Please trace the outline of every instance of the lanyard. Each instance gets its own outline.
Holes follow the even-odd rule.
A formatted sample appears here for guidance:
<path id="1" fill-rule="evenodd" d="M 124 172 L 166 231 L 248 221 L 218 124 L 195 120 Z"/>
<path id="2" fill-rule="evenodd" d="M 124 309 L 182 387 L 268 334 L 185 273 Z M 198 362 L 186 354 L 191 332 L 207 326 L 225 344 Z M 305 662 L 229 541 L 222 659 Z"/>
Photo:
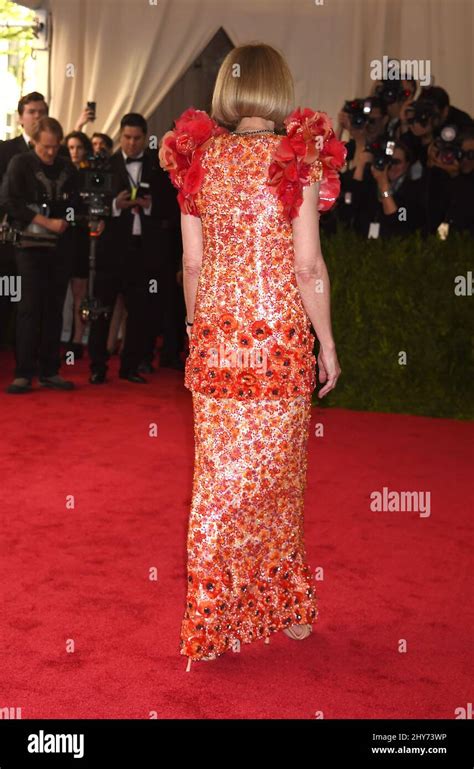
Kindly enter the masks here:
<path id="1" fill-rule="evenodd" d="M 135 181 L 126 167 L 125 169 L 130 181 L 131 185 L 131 200 L 135 200 L 136 196 L 140 183 L 142 175 L 143 167 L 143 161 L 140 166 L 139 172 L 137 176 L 137 181 Z"/>

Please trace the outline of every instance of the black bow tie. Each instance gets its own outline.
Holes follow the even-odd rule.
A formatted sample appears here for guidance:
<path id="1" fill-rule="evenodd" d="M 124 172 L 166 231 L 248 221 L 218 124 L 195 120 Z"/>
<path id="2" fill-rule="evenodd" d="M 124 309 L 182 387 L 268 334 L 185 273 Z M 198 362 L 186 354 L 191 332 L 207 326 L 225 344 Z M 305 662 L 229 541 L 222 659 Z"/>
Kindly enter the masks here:
<path id="1" fill-rule="evenodd" d="M 125 162 L 126 164 L 137 163 L 142 163 L 143 161 L 143 155 L 137 158 L 127 157 Z"/>

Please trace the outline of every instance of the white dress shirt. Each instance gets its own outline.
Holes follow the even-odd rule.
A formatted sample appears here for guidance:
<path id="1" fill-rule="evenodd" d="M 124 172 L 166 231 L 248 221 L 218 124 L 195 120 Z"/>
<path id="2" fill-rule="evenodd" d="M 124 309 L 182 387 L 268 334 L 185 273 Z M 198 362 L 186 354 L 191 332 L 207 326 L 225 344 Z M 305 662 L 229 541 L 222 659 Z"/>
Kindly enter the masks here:
<path id="1" fill-rule="evenodd" d="M 132 163 L 126 164 L 126 168 L 135 187 L 139 187 L 139 182 L 141 178 L 143 163 L 138 162 L 136 163 Z M 138 213 L 133 213 L 134 218 L 133 222 L 132 233 L 134 235 L 141 235 L 142 233 L 140 214 Z M 113 199 L 112 206 L 112 215 L 116 217 L 121 215 L 123 209 L 118 209 L 116 203 L 116 198 Z M 146 216 L 151 214 L 152 203 L 150 200 L 150 205 L 142 210 Z M 126 163 L 127 155 L 122 151 L 122 155 L 125 163 Z M 138 158 L 143 158 L 143 154 L 136 157 Z"/>

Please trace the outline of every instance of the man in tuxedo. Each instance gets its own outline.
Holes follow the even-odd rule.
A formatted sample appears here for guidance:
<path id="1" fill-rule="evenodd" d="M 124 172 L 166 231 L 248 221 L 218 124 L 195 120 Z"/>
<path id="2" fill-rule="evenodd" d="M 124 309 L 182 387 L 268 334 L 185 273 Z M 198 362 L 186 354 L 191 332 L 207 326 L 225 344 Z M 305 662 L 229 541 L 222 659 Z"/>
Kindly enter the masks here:
<path id="1" fill-rule="evenodd" d="M 157 181 L 158 162 L 156 153 L 147 148 L 147 124 L 145 118 L 137 113 L 130 113 L 121 118 L 119 148 L 110 158 L 110 166 L 114 174 L 112 214 L 107 223 L 97 254 L 97 270 L 94 293 L 101 305 L 110 308 L 107 319 L 103 313 L 91 325 L 88 347 L 91 372 L 89 381 L 93 384 L 105 383 L 108 364 L 107 340 L 111 314 L 118 292 L 122 293 L 128 314 L 125 337 L 119 369 L 119 377 L 138 384 L 148 383 L 138 370 L 147 350 L 150 320 L 150 302 L 149 279 L 157 274 L 156 256 L 163 217 L 161 213 Z"/>
<path id="2" fill-rule="evenodd" d="M 0 142 L 0 182 L 3 177 L 7 168 L 9 161 L 16 155 L 28 151 L 33 145 L 31 139 L 32 134 L 39 120 L 48 115 L 48 107 L 42 94 L 38 92 L 32 92 L 22 97 L 19 101 L 18 106 L 19 122 L 22 127 L 22 134 L 12 139 Z"/>
<path id="3" fill-rule="evenodd" d="M 182 254 L 182 242 L 180 224 L 180 209 L 177 200 L 177 190 L 173 185 L 167 172 L 158 164 L 155 177 L 155 187 L 158 199 L 159 213 L 157 240 L 153 260 L 151 278 L 156 277 L 158 285 L 158 294 L 149 293 L 150 322 L 147 332 L 147 340 L 144 359 L 139 370 L 143 373 L 151 373 L 154 369 L 152 363 L 155 353 L 156 336 L 161 333 L 163 338 L 163 344 L 159 354 L 159 362 L 160 368 L 166 367 L 184 371 L 184 364 L 180 356 L 184 345 L 185 327 L 184 323 L 185 307 L 182 286 L 178 281 Z"/>

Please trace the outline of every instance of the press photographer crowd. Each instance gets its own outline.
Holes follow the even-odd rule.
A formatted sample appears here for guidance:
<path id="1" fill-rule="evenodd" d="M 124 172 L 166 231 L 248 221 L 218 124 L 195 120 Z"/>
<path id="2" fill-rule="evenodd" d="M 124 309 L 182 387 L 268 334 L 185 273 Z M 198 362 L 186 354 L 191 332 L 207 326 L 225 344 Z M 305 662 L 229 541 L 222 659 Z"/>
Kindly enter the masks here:
<path id="1" fill-rule="evenodd" d="M 149 381 L 142 375 L 154 373 L 157 338 L 162 338 L 158 364 L 183 370 L 187 339 L 182 277 L 182 248 L 177 191 L 159 165 L 157 150 L 149 148 L 147 122 L 141 114 L 131 112 L 120 119 L 119 147 L 114 153 L 112 138 L 97 131 L 89 137 L 82 129 L 96 119 L 96 105 L 89 101 L 74 130 L 65 136 L 59 122 L 50 116 L 43 95 L 35 91 L 19 99 L 18 110 L 22 135 L 0 143 L 0 325 L 0 345 L 9 347 L 7 329 L 13 329 L 16 365 L 13 380 L 6 391 L 11 394 L 31 393 L 34 376 L 42 387 L 71 390 L 76 385 L 60 375 L 61 365 L 84 356 L 83 336 L 89 322 L 87 347 L 91 384 L 105 384 L 115 340 L 110 341 L 113 312 L 121 301 L 127 312 L 120 352 L 119 377 L 141 385 Z M 369 96 L 345 101 L 335 127 L 339 138 L 347 139 L 347 165 L 341 176 L 341 191 L 336 207 L 321 216 L 321 230 L 328 236 L 345 226 L 364 238 L 384 238 L 418 232 L 424 237 L 437 232 L 444 239 L 453 231 L 466 231 L 474 236 L 474 123 L 468 114 L 451 105 L 446 90 L 436 86 L 419 87 L 415 80 L 388 80 L 377 83 Z M 74 300 L 74 323 L 70 342 L 62 349 L 63 310 L 69 283 Z M 15 279 L 20 277 L 20 300 L 14 296 Z"/>

